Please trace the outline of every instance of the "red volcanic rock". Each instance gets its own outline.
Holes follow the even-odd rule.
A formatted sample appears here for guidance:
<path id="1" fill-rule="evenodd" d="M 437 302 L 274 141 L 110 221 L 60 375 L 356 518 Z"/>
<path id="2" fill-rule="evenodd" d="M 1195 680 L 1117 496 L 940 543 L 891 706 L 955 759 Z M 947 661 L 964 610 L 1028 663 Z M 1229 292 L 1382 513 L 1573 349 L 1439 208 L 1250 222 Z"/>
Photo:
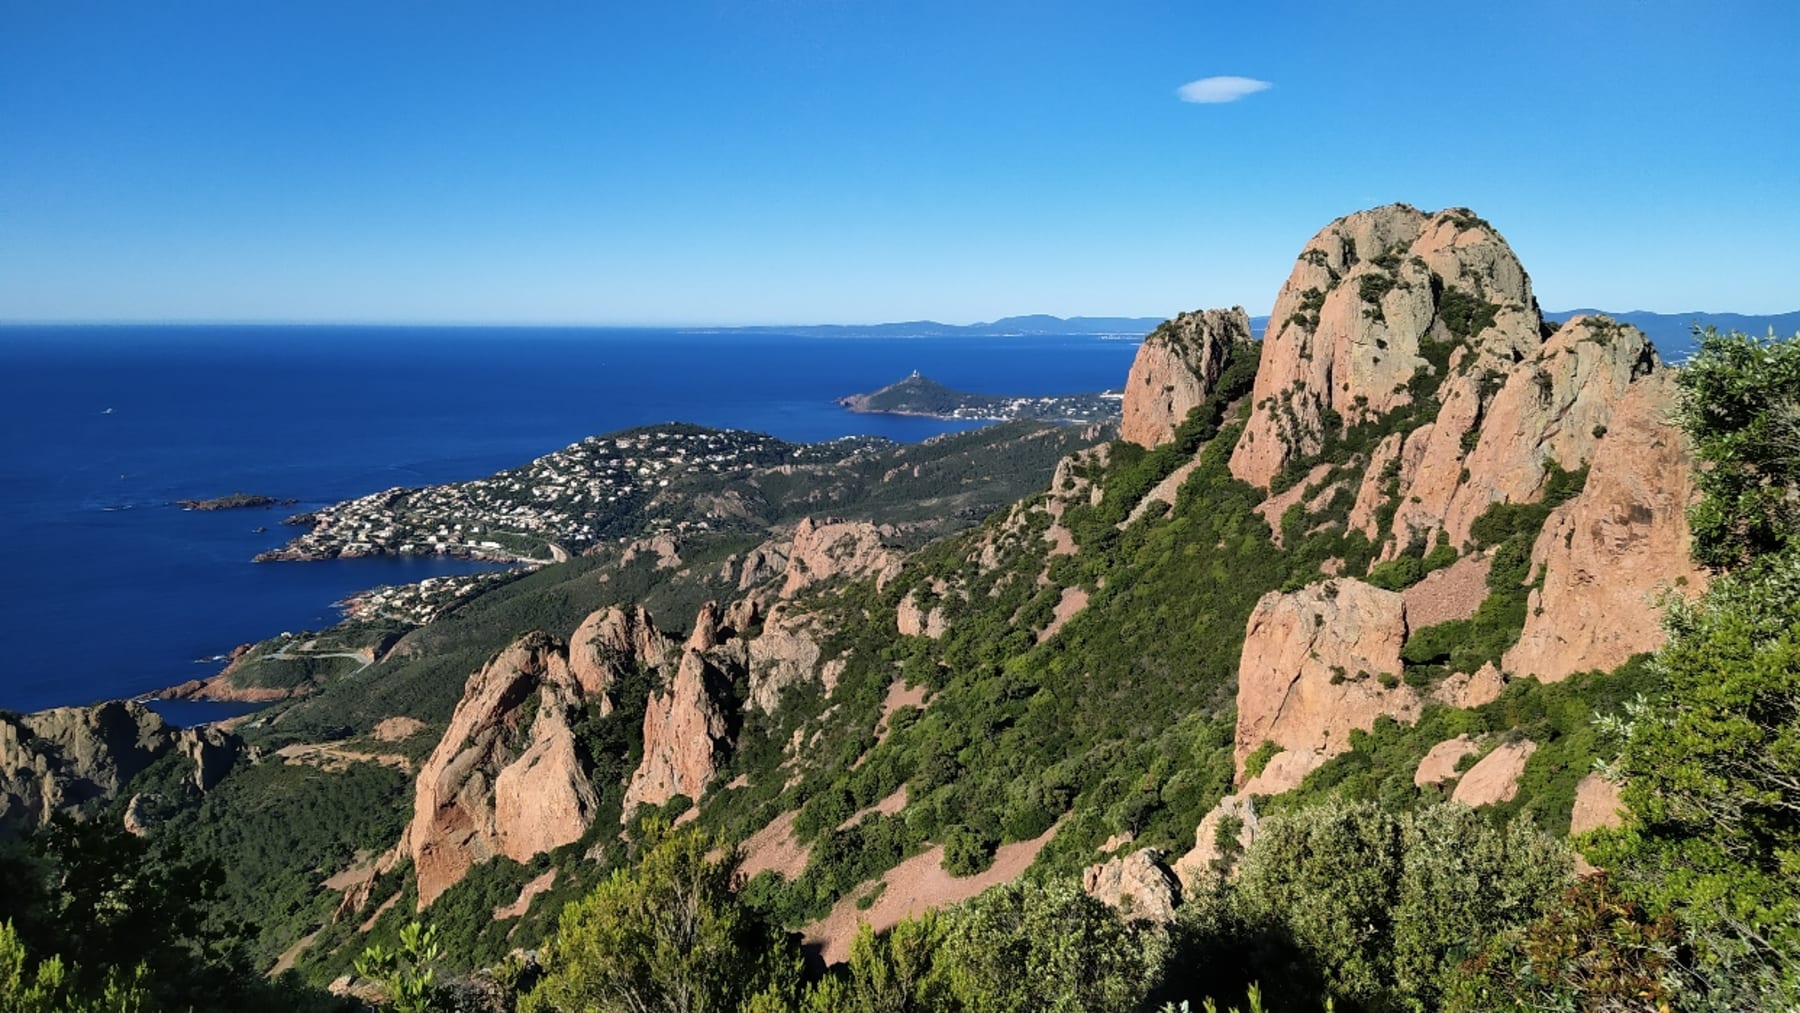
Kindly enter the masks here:
<path id="1" fill-rule="evenodd" d="M 1230 348 L 1239 343 L 1248 345 L 1252 339 L 1248 316 L 1242 307 L 1182 313 L 1149 335 L 1139 348 L 1129 374 L 1122 405 L 1121 438 L 1148 448 L 1170 440 L 1191 409 L 1204 402 L 1223 371 Z"/>

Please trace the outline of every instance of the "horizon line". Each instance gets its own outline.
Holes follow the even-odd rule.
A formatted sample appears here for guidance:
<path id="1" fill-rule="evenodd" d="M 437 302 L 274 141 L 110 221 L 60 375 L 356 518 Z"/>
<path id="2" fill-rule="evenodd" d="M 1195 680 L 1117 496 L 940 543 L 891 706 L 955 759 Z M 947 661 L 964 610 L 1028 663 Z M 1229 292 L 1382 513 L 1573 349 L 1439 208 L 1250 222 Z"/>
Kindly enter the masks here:
<path id="1" fill-rule="evenodd" d="M 882 328 L 911 325 L 948 327 L 964 329 L 991 326 L 1020 318 L 1042 317 L 1064 322 L 1083 320 L 1168 320 L 1167 316 L 1123 314 L 1078 314 L 1070 316 L 1042 313 L 1023 313 L 960 324 L 926 317 L 912 319 L 849 323 L 841 322 L 654 322 L 393 320 L 317 319 L 153 319 L 115 318 L 79 319 L 57 318 L 0 318 L 0 328 L 37 327 L 102 328 L 107 327 L 315 327 L 597 330 L 657 330 L 682 331 L 731 330 L 765 330 L 787 328 Z M 1780 317 L 1800 314 L 1800 308 L 1766 313 L 1726 310 L 1685 309 L 1677 312 L 1640 309 L 1612 310 L 1589 306 L 1576 307 L 1540 310 L 1545 316 L 1590 312 L 1618 315 L 1645 314 L 1665 317 L 1708 316 Z M 1266 319 L 1271 313 L 1250 314 L 1252 319 Z"/>

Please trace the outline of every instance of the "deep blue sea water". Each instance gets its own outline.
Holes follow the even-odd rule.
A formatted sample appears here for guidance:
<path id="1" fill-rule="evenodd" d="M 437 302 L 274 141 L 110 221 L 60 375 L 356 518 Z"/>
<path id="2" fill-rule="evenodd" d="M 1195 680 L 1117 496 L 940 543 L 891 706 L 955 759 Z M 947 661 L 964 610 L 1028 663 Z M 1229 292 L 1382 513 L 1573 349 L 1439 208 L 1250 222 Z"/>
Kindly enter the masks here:
<path id="1" fill-rule="evenodd" d="M 0 709 L 25 710 L 133 696 L 218 671 L 214 657 L 243 642 L 336 621 L 334 603 L 355 590 L 476 567 L 456 561 L 383 559 L 258 565 L 248 560 L 297 532 L 278 523 L 285 514 L 386 488 L 480 477 L 609 429 L 674 420 L 756 430 L 807 442 L 862 432 L 913 442 L 963 424 L 845 413 L 831 399 L 890 383 L 915 369 L 957 388 L 993 393 L 1074 393 L 1122 385 L 1137 343 L 1091 337 L 852 338 L 605 329 L 111 326 L 0 328 Z M 171 504 L 235 491 L 298 498 L 300 505 L 268 511 L 186 512 Z"/>

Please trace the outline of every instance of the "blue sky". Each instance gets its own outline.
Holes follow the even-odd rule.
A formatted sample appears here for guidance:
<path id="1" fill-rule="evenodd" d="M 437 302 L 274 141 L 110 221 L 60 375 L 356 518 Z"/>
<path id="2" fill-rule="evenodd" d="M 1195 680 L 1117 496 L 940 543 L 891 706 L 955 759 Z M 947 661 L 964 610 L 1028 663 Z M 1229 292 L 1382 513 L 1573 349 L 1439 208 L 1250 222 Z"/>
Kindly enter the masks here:
<path id="1" fill-rule="evenodd" d="M 1544 307 L 1772 312 L 1800 309 L 1800 87 L 1792 76 L 1800 3 L 1680 0 L 1522 0 L 1512 3 L 1132 3 L 738 0 L 687 3 L 117 2 L 0 0 L 0 320 L 228 320 L 654 324 L 981 320 L 1014 313 L 1155 315 L 1234 302 L 1265 313 L 1303 242 L 1332 217 L 1385 202 L 1471 206 L 1505 233 L 1532 274 Z M 1177 90 L 1207 77 L 1245 77 L 1236 102 L 1187 103 Z"/>

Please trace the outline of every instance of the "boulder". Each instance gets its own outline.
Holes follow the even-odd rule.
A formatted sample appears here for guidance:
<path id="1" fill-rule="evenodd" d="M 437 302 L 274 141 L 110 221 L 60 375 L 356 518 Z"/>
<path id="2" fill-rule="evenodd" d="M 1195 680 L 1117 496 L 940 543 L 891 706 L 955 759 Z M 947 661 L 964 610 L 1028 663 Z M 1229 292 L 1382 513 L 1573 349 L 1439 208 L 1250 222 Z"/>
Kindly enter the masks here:
<path id="1" fill-rule="evenodd" d="M 1516 796 L 1520 778 L 1529 759 L 1537 749 L 1537 744 L 1528 738 L 1499 745 L 1479 761 L 1463 775 L 1452 795 L 1452 800 L 1476 807 L 1509 801 Z"/>
<path id="2" fill-rule="evenodd" d="M 1459 777 L 1458 765 L 1463 758 L 1479 752 L 1481 747 L 1466 733 L 1433 746 L 1422 759 L 1415 772 L 1413 782 L 1418 787 L 1435 786 Z"/>
<path id="3" fill-rule="evenodd" d="M 1205 402 L 1225 367 L 1229 353 L 1234 346 L 1253 347 L 1248 316 L 1242 307 L 1183 313 L 1155 329 L 1140 346 L 1130 370 L 1123 399 L 1120 437 L 1148 449 L 1171 439 L 1191 409 Z"/>
<path id="4" fill-rule="evenodd" d="M 1573 836 L 1599 829 L 1622 826 L 1624 806 L 1618 785 L 1596 772 L 1589 772 L 1576 786 L 1569 833 Z"/>
<path id="5" fill-rule="evenodd" d="M 1140 920 L 1163 924 L 1173 923 L 1180 894 L 1177 879 L 1163 863 L 1163 854 L 1155 849 L 1147 848 L 1085 868 L 1082 883 L 1084 892 L 1116 909 L 1126 920 Z"/>
<path id="6" fill-rule="evenodd" d="M 1432 693 L 1432 698 L 1450 707 L 1468 709 L 1482 706 L 1499 698 L 1508 683 L 1508 678 L 1491 662 L 1487 662 L 1473 674 L 1452 674 L 1439 683 Z"/>

